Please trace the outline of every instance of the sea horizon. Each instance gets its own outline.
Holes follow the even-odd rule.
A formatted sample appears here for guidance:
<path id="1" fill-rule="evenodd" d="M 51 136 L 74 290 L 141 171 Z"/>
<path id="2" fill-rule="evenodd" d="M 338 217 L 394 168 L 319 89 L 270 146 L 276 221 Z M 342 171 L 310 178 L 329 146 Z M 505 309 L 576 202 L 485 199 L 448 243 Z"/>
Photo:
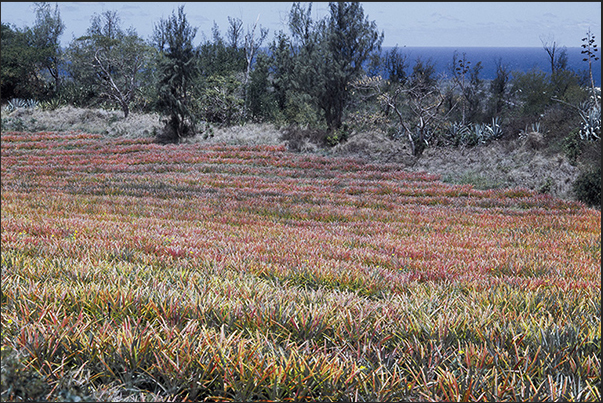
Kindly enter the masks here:
<path id="1" fill-rule="evenodd" d="M 450 75 L 449 67 L 451 63 L 455 50 L 461 58 L 464 52 L 467 59 L 473 66 L 481 61 L 483 68 L 480 73 L 481 79 L 490 80 L 496 78 L 496 67 L 499 60 L 506 66 L 511 73 L 516 72 L 524 73 L 535 70 L 550 74 L 550 59 L 543 47 L 509 47 L 461 46 L 457 47 L 447 46 L 397 46 L 401 55 L 406 55 L 407 59 L 408 69 L 412 68 L 416 59 L 420 58 L 425 61 L 431 59 L 438 75 Z M 557 51 L 566 50 L 568 59 L 568 69 L 577 73 L 588 72 L 588 62 L 583 60 L 582 47 L 559 47 Z M 596 87 L 601 87 L 601 59 L 592 62 L 593 78 Z M 396 48 L 396 46 L 382 46 L 383 52 Z"/>

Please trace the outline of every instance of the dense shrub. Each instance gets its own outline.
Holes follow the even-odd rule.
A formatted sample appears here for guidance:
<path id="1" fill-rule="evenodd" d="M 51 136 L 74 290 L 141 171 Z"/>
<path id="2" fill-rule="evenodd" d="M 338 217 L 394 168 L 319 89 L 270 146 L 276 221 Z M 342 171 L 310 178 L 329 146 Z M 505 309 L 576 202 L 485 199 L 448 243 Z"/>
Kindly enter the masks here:
<path id="1" fill-rule="evenodd" d="M 544 72 L 535 69 L 525 73 L 515 72 L 512 82 L 513 93 L 521 106 L 521 115 L 528 116 L 536 117 L 544 113 L 547 106 L 551 104 L 550 93 L 551 95 L 551 85 L 550 80 Z"/>
<path id="2" fill-rule="evenodd" d="M 242 95 L 242 83 L 238 78 L 233 75 L 227 76 L 213 76 L 206 79 L 205 86 L 201 92 L 197 107 L 199 114 L 200 120 L 216 124 L 229 126 L 239 124 L 244 121 L 244 101 Z"/>
<path id="3" fill-rule="evenodd" d="M 596 207 L 600 209 L 601 205 L 601 168 L 600 165 L 593 169 L 582 173 L 581 173 L 572 186 L 577 199 L 592 207 Z"/>
<path id="4" fill-rule="evenodd" d="M 564 138 L 563 143 L 563 149 L 565 156 L 569 159 L 569 163 L 576 166 L 577 160 L 581 153 L 581 144 L 580 137 L 578 129 L 574 129 Z"/>

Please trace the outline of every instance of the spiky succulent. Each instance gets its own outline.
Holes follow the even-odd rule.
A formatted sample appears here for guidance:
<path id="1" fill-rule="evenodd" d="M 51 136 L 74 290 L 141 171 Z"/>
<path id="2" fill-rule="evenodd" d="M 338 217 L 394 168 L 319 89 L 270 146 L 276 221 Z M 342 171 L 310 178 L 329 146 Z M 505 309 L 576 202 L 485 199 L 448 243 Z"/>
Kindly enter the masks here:
<path id="1" fill-rule="evenodd" d="M 601 122 L 601 109 L 597 106 L 593 106 L 587 109 L 580 109 L 580 115 L 583 121 L 580 131 L 580 136 L 582 140 L 589 141 L 593 141 L 600 138 Z"/>
<path id="2" fill-rule="evenodd" d="M 33 99 L 25 99 L 15 98 L 13 99 L 8 101 L 7 108 L 11 112 L 17 109 L 18 108 L 35 108 L 39 106 L 39 102 Z"/>

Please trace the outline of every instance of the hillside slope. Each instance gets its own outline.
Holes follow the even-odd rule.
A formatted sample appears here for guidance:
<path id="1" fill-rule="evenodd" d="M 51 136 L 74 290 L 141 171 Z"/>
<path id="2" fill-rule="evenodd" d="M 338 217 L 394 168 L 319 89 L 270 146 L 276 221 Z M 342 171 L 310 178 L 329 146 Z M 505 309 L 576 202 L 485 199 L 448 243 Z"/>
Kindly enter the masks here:
<path id="1" fill-rule="evenodd" d="M 554 153 L 544 150 L 542 138 L 506 140 L 468 149 L 429 147 L 420 158 L 413 157 L 404 142 L 392 140 L 377 132 L 355 134 L 346 142 L 330 149 L 323 149 L 307 140 L 294 148 L 298 151 L 306 153 L 359 158 L 366 161 L 381 163 L 403 163 L 409 171 L 436 174 L 445 182 L 472 185 L 477 189 L 522 187 L 566 199 L 574 199 L 571 186 L 581 172 L 578 168 L 570 164 L 566 156 L 559 152 Z M 93 110 L 67 106 L 51 111 L 44 111 L 37 109 L 18 109 L 9 113 L 3 109 L 2 124 L 3 130 L 35 131 L 78 131 L 103 134 L 113 137 L 135 138 L 140 137 L 152 137 L 155 130 L 162 126 L 160 115 L 132 113 L 126 120 L 120 111 Z M 290 145 L 288 141 L 283 140 L 282 131 L 270 124 L 248 124 L 244 126 L 212 129 L 212 136 L 198 136 L 187 141 L 213 144 L 246 145 Z"/>

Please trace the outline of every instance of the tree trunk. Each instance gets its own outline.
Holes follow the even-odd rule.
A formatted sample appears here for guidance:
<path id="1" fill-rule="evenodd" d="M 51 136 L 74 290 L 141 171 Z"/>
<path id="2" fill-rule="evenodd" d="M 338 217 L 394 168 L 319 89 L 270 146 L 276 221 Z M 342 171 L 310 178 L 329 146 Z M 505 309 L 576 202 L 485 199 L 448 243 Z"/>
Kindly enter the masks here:
<path id="1" fill-rule="evenodd" d="M 127 102 L 122 102 L 121 104 L 122 110 L 124 114 L 124 119 L 128 117 L 129 113 L 129 107 Z"/>

